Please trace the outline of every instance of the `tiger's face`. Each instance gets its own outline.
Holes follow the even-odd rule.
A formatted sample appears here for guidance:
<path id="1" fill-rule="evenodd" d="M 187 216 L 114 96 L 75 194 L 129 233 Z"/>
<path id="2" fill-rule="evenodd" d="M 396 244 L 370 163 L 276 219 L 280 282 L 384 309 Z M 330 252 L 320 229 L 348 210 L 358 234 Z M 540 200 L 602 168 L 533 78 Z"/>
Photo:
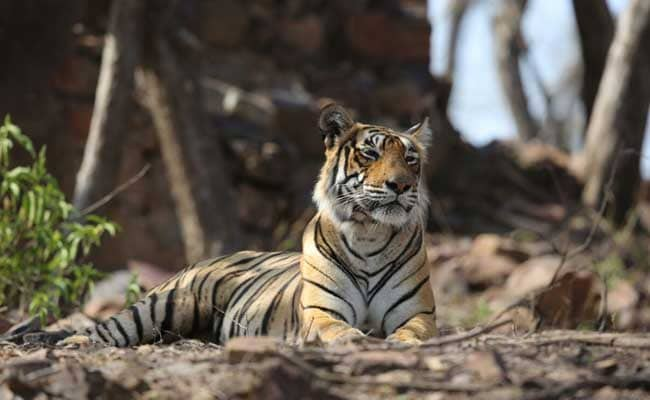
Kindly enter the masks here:
<path id="1" fill-rule="evenodd" d="M 384 127 L 355 123 L 341 106 L 333 104 L 323 108 L 319 121 L 319 125 L 325 144 L 326 161 L 321 170 L 320 179 L 315 188 L 314 197 L 320 211 L 328 214 L 338 221 L 357 220 L 369 220 L 376 223 L 399 226 L 412 222 L 421 222 L 427 203 L 427 199 L 422 177 L 422 164 L 425 159 L 426 146 L 430 140 L 431 134 L 427 121 L 413 127 L 405 132 L 397 132 Z"/>

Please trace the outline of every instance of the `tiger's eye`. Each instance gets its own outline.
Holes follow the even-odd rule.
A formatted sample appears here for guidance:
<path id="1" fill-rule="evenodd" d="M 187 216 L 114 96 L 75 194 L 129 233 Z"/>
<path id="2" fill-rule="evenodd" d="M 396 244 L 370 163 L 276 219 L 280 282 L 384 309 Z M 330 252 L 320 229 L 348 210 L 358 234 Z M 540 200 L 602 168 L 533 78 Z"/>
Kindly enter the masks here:
<path id="1" fill-rule="evenodd" d="M 369 160 L 376 160 L 379 156 L 379 155 L 375 150 L 369 149 L 364 149 L 360 151 L 361 156 Z"/>
<path id="2" fill-rule="evenodd" d="M 413 165 L 417 163 L 418 161 L 419 160 L 415 157 L 411 156 L 407 156 L 406 155 L 405 160 L 407 163 L 408 164 Z"/>

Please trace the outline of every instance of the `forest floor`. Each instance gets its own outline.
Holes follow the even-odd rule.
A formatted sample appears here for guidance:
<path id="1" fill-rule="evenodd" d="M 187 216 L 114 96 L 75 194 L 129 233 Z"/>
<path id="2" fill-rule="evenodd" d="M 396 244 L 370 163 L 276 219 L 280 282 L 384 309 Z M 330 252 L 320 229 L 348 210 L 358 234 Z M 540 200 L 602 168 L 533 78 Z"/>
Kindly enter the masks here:
<path id="1" fill-rule="evenodd" d="M 237 338 L 222 346 L 191 340 L 122 349 L 97 345 L 54 346 L 0 342 L 0 399 L 273 399 L 600 399 L 650 399 L 650 334 L 646 333 L 650 326 L 650 221 L 648 203 L 639 215 L 643 230 L 635 223 L 620 231 L 609 230 L 596 216 L 578 215 L 568 220 L 564 227 L 543 238 L 524 232 L 471 235 L 431 234 L 426 240 L 441 335 L 418 347 L 398 347 L 376 339 L 335 347 L 293 346 L 268 338 Z M 121 271 L 100 282 L 83 310 L 49 328 L 60 329 L 67 324 L 76 327 L 107 317 L 122 308 L 130 273 Z M 160 274 L 154 282 L 168 278 Z"/>
<path id="2" fill-rule="evenodd" d="M 650 339 L 648 335 L 599 333 L 580 331 L 555 330 L 521 336 L 475 332 L 443 336 L 420 347 L 393 347 L 377 343 L 353 344 L 332 348 L 288 346 L 267 338 L 242 338 L 233 340 L 223 347 L 192 340 L 122 349 L 92 345 L 83 347 L 37 346 L 6 344 L 0 345 L 0 399 L 183 399 L 364 399 L 385 398 L 396 399 L 550 399 L 578 398 L 591 399 L 645 399 L 650 397 Z"/>

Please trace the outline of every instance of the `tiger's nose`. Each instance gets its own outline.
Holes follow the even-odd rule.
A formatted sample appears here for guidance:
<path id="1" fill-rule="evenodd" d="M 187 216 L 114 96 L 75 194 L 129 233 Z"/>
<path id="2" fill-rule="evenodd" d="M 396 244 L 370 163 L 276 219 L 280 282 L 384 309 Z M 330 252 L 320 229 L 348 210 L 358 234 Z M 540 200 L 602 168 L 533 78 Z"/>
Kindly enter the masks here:
<path id="1" fill-rule="evenodd" d="M 386 181 L 385 184 L 387 188 L 388 188 L 397 194 L 401 194 L 407 191 L 411 188 L 412 185 L 407 182 L 403 181 Z"/>

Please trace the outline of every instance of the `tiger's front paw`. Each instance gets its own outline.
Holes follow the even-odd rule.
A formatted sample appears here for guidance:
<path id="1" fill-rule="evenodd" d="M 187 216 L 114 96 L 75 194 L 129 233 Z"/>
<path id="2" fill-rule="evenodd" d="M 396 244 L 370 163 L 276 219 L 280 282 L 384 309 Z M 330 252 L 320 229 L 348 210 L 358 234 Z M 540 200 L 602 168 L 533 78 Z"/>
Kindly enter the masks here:
<path id="1" fill-rule="evenodd" d="M 386 337 L 386 341 L 394 343 L 406 344 L 411 345 L 419 345 L 423 342 L 414 335 L 410 333 L 400 332 L 396 332 Z"/>
<path id="2" fill-rule="evenodd" d="M 337 333 L 330 338 L 324 339 L 324 341 L 329 345 L 339 345 L 353 343 L 357 342 L 362 341 L 368 337 L 362 332 L 358 329 L 354 328 L 349 328 Z"/>
<path id="3" fill-rule="evenodd" d="M 85 335 L 73 335 L 57 342 L 57 346 L 72 346 L 83 347 L 88 346 L 94 343 L 98 343 L 98 341 L 94 340 L 90 337 Z"/>

